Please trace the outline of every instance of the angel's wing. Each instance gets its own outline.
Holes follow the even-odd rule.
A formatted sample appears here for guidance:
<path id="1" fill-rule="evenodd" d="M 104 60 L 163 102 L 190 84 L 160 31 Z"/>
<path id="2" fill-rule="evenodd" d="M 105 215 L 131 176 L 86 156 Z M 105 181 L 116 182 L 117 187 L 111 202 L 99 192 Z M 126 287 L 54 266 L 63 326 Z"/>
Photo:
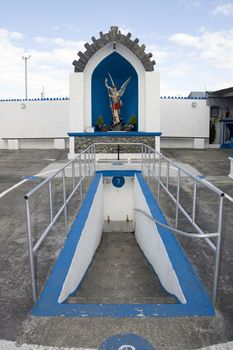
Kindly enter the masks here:
<path id="1" fill-rule="evenodd" d="M 130 76 L 126 81 L 121 87 L 119 91 L 119 96 L 121 97 L 124 93 L 127 86 L 131 78 Z"/>

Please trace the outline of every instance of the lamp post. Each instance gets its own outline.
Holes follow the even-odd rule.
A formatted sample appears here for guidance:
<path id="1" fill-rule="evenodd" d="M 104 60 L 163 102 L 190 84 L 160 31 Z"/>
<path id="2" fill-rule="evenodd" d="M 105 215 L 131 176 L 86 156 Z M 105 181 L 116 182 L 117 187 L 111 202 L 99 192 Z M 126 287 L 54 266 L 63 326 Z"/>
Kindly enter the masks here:
<path id="1" fill-rule="evenodd" d="M 25 62 L 25 100 L 27 100 L 27 60 L 31 58 L 31 55 L 27 56 L 22 56 L 22 58 Z"/>

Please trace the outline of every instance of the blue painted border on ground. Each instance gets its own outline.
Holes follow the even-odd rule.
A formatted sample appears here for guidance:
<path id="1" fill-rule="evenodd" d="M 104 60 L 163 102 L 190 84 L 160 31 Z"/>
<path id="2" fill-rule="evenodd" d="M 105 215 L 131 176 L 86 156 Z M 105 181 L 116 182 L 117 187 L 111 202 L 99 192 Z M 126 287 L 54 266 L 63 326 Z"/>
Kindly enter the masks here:
<path id="1" fill-rule="evenodd" d="M 171 233 L 170 230 L 159 227 L 158 229 L 181 285 L 187 304 L 90 304 L 68 304 L 64 303 L 60 304 L 57 301 L 71 262 L 83 228 L 85 223 L 102 175 L 106 176 L 106 172 L 98 172 L 92 182 L 79 213 L 76 218 L 63 248 L 55 264 L 50 276 L 40 297 L 32 311 L 32 315 L 37 316 L 55 316 L 78 317 L 106 317 L 123 318 L 128 317 L 133 318 L 156 317 L 172 317 L 195 316 L 215 316 L 213 307 L 199 279 L 175 238 Z M 133 171 L 137 178 L 144 194 L 152 215 L 156 219 L 167 224 L 166 220 L 154 199 L 153 195 L 140 172 Z M 116 171 L 108 171 L 109 176 L 114 176 Z M 120 171 L 121 176 L 125 176 L 124 171 Z"/>
<path id="2" fill-rule="evenodd" d="M 84 201 L 76 218 L 72 226 L 63 248 L 56 262 L 43 291 L 37 303 L 33 309 L 32 314 L 36 313 L 38 309 L 44 309 L 48 308 L 53 310 L 54 307 L 58 305 L 61 306 L 57 302 L 64 282 L 74 255 L 77 245 L 79 241 L 91 207 L 102 175 L 97 173 L 93 180 L 85 197 Z"/>
<path id="3" fill-rule="evenodd" d="M 212 304 L 200 280 L 176 239 L 170 230 L 164 228 L 158 225 L 158 230 L 168 253 L 171 262 L 178 278 L 182 290 L 188 304 L 183 304 L 193 315 L 197 314 L 197 315 L 201 314 L 204 309 L 207 315 L 215 315 L 214 309 Z M 145 197 L 153 218 L 167 225 L 167 221 L 159 208 L 149 187 L 141 174 L 136 174 L 137 178 L 139 182 Z"/>
<path id="4" fill-rule="evenodd" d="M 39 179 L 39 177 L 34 175 L 30 175 L 32 176 L 28 175 L 28 176 L 24 176 L 21 178 L 29 180 L 34 180 Z"/>
<path id="5" fill-rule="evenodd" d="M 141 137 L 150 136 L 161 136 L 162 133 L 160 132 L 136 132 L 132 131 L 128 132 L 124 131 L 112 131 L 108 132 L 68 132 L 68 136 L 73 137 L 86 137 L 109 136 L 113 137 L 117 136 L 124 137 L 133 137 L 137 136 Z"/>
<path id="6" fill-rule="evenodd" d="M 233 143 L 228 143 L 230 144 L 223 144 L 219 147 L 222 149 L 233 149 Z"/>
<path id="7" fill-rule="evenodd" d="M 102 343 L 98 349 L 99 350 L 114 350 L 118 349 L 124 345 L 125 345 L 124 349 L 127 350 L 133 349 L 150 350 L 156 350 L 149 342 L 149 341 L 144 338 L 143 337 L 136 334 L 117 334 L 108 338 Z"/>

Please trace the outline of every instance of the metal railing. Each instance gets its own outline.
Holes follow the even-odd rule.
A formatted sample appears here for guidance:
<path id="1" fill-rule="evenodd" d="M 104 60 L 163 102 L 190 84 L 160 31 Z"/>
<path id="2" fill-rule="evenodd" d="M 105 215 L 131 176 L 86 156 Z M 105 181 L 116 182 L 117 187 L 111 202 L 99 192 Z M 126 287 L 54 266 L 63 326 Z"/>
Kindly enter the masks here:
<path id="1" fill-rule="evenodd" d="M 24 196 L 26 203 L 27 226 L 28 236 L 29 253 L 32 285 L 32 291 L 33 301 L 35 302 L 37 298 L 37 284 L 35 264 L 34 259 L 36 253 L 52 228 L 63 213 L 64 215 L 65 234 L 68 235 L 68 217 L 67 206 L 77 191 L 79 191 L 80 201 L 80 207 L 83 201 L 83 182 L 85 178 L 88 178 L 90 183 L 92 174 L 95 173 L 95 145 L 93 144 L 70 161 L 43 181 Z M 32 216 L 30 207 L 30 203 L 35 194 L 37 194 L 39 190 L 46 187 L 47 185 L 48 203 L 50 222 L 40 235 L 39 239 L 34 243 L 32 231 Z M 57 208 L 54 207 L 53 199 L 52 184 L 54 180 L 60 176 L 62 180 L 62 204 Z M 72 181 L 70 194 L 68 196 L 66 180 L 69 171 L 69 177 Z"/>
<path id="2" fill-rule="evenodd" d="M 217 294 L 219 272 L 222 223 L 223 201 L 224 193 L 214 186 L 203 179 L 193 175 L 172 161 L 150 147 L 141 143 L 107 143 L 107 145 L 116 146 L 117 158 L 120 161 L 120 146 L 135 146 L 140 150 L 137 157 L 138 165 L 148 180 L 149 186 L 152 180 L 157 180 L 157 198 L 159 204 L 160 202 L 161 192 L 161 188 L 166 192 L 175 205 L 175 227 L 169 226 L 169 230 L 190 238 L 203 238 L 215 253 L 214 277 L 212 299 L 215 303 Z M 26 205 L 28 238 L 33 300 L 36 301 L 37 297 L 37 283 L 34 259 L 36 253 L 48 234 L 62 214 L 64 214 L 65 233 L 68 234 L 67 205 L 78 190 L 80 198 L 80 207 L 83 200 L 83 183 L 84 179 L 88 178 L 90 184 L 91 176 L 95 173 L 96 167 L 96 153 L 98 146 L 107 146 L 106 143 L 94 143 L 54 173 L 25 195 Z M 198 224 L 196 219 L 197 197 L 197 184 L 203 185 L 204 187 L 217 195 L 218 201 L 217 227 L 216 232 L 209 233 L 205 233 Z M 47 186 L 49 207 L 50 222 L 40 235 L 39 239 L 34 244 L 31 221 L 32 216 L 30 206 L 30 201 L 38 191 Z M 180 202 L 180 195 L 181 185 L 180 185 L 182 174 L 185 174 L 193 183 L 192 213 L 190 215 Z M 52 181 L 59 176 L 62 178 L 62 187 L 63 197 L 62 204 L 56 211 L 53 204 Z M 184 215 L 196 232 L 195 234 L 178 230 L 179 213 Z M 176 196 L 170 190 L 170 174 L 171 170 L 176 170 Z M 66 189 L 66 171 L 71 171 L 72 189 L 68 196 Z M 165 169 L 165 176 L 162 175 L 162 169 Z M 216 242 L 211 241 L 212 238 L 216 239 Z M 155 222 L 160 225 L 163 223 Z"/>
<path id="3" fill-rule="evenodd" d="M 146 145 L 142 145 L 142 169 L 145 173 L 147 177 L 149 185 L 153 177 L 157 182 L 157 196 L 158 204 L 160 204 L 161 190 L 162 188 L 175 205 L 175 227 L 169 226 L 171 231 L 175 232 L 184 236 L 192 238 L 203 238 L 215 254 L 214 275 L 212 295 L 212 300 L 214 304 L 216 301 L 219 276 L 220 254 L 221 241 L 223 214 L 223 202 L 225 194 L 218 188 L 201 177 L 192 175 L 173 161 Z M 201 227 L 198 224 L 196 220 L 197 196 L 197 186 L 199 183 L 211 192 L 215 194 L 218 208 L 217 213 L 217 224 L 216 231 L 211 233 L 205 233 Z M 186 176 L 193 183 L 192 198 L 192 208 L 190 215 L 180 202 L 181 181 L 182 174 Z M 178 230 L 177 231 L 179 216 L 181 212 L 197 233 L 189 233 Z M 169 182 L 171 169 L 176 171 L 176 196 L 171 192 L 169 188 L 170 183 Z M 162 177 L 162 167 L 165 173 Z M 216 242 L 210 239 L 215 238 Z M 163 223 L 156 222 L 160 225 Z"/>

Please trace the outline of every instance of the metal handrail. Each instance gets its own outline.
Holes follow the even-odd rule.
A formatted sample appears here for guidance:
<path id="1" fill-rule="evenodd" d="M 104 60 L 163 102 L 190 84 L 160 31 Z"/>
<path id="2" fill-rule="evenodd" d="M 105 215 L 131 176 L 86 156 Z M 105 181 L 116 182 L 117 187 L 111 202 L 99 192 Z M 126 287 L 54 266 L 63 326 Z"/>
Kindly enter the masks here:
<path id="1" fill-rule="evenodd" d="M 141 147 L 141 155 L 140 159 L 142 173 L 144 170 L 144 166 L 147 170 L 147 175 L 149 185 L 152 178 L 156 179 L 158 183 L 158 203 L 160 203 L 160 192 L 162 187 L 176 205 L 176 210 L 175 227 L 173 228 L 153 219 L 157 224 L 169 229 L 174 232 L 187 237 L 198 238 L 203 238 L 215 253 L 215 266 L 213 296 L 213 302 L 215 302 L 217 293 L 219 270 L 222 223 L 222 217 L 224 193 L 219 189 L 206 181 L 191 174 L 180 166 L 151 147 L 141 143 L 111 142 L 103 142 L 101 143 L 94 143 L 88 147 L 74 158 L 52 174 L 24 196 L 26 203 L 27 219 L 28 237 L 30 264 L 31 268 L 32 288 L 33 300 L 36 301 L 36 290 L 37 285 L 34 260 L 34 255 L 62 213 L 64 213 L 65 228 L 66 234 L 68 234 L 67 213 L 67 205 L 77 191 L 80 189 L 80 201 L 82 204 L 83 196 L 82 187 L 83 181 L 86 177 L 90 178 L 95 171 L 96 167 L 96 148 L 100 145 L 132 145 Z M 217 195 L 219 199 L 218 218 L 217 232 L 213 233 L 204 233 L 196 222 L 197 183 L 202 185 Z M 30 200 L 35 193 L 48 183 L 50 222 L 35 244 L 33 244 L 30 207 Z M 193 200 L 192 215 L 190 215 L 180 203 L 180 182 L 182 172 L 194 181 L 193 190 Z M 60 174 L 62 175 L 63 203 L 55 215 L 53 212 L 52 189 L 51 183 L 53 179 Z M 183 213 L 198 233 L 190 233 L 182 231 L 177 228 L 179 216 L 179 212 Z M 171 193 L 169 189 L 169 180 L 171 165 L 177 172 L 177 191 L 176 196 Z M 71 166 L 72 176 L 72 191 L 67 198 L 66 192 L 65 170 Z M 166 184 L 163 183 L 161 173 L 162 161 L 166 161 Z M 79 162 L 78 166 L 79 170 L 79 180 L 77 184 L 75 182 L 75 162 Z M 216 238 L 216 245 L 209 239 L 214 237 Z M 156 176 L 156 163 L 158 166 L 158 173 Z M 135 209 L 140 211 L 139 207 Z"/>
<path id="2" fill-rule="evenodd" d="M 198 182 L 203 184 L 203 179 L 201 178 L 196 177 L 198 176 L 193 175 L 186 170 L 180 166 L 175 162 L 171 160 L 165 156 L 149 146 L 144 144 L 143 146 L 150 150 L 150 151 L 154 153 L 162 159 L 163 159 L 174 166 L 174 169 L 180 170 L 181 171 L 189 177 Z M 206 187 L 220 195 L 223 196 L 225 195 L 223 191 L 222 191 L 214 185 L 206 182 L 205 185 Z"/>
<path id="3" fill-rule="evenodd" d="M 156 219 L 155 219 L 150 215 L 143 210 L 142 210 L 138 208 L 134 208 L 132 209 L 143 214 L 151 220 L 160 226 L 165 228 L 176 233 L 189 238 L 203 238 L 216 237 L 220 234 L 218 233 L 198 234 L 196 233 L 186 232 L 175 228 L 171 226 L 167 225 Z"/>
<path id="4" fill-rule="evenodd" d="M 219 276 L 220 258 L 221 236 L 222 232 L 223 202 L 225 195 L 225 193 L 215 186 L 207 181 L 191 174 L 173 161 L 166 157 L 149 146 L 143 144 L 142 151 L 145 155 L 141 157 L 143 161 L 142 170 L 144 165 L 147 169 L 148 182 L 150 186 L 150 178 L 154 176 L 158 183 L 158 205 L 160 202 L 160 192 L 162 187 L 176 205 L 176 214 L 175 221 L 177 230 L 179 213 L 181 211 L 191 224 L 198 234 L 194 234 L 199 238 L 203 238 L 215 253 L 215 257 L 214 276 L 212 298 L 213 303 L 216 303 Z M 210 234 L 205 234 L 196 222 L 197 185 L 197 184 L 197 182 L 218 196 L 218 212 L 217 231 L 215 236 L 210 236 Z M 193 190 L 193 200 L 192 215 L 189 215 L 180 203 L 180 183 L 181 173 L 185 174 L 194 181 Z M 169 168 L 171 164 L 177 171 L 177 190 L 176 197 L 169 191 Z M 167 163 L 166 180 L 165 185 L 161 179 L 161 165 L 163 159 Z M 153 168 L 151 171 L 151 154 L 156 155 L 158 159 L 158 176 L 155 172 L 154 159 L 153 160 Z M 216 243 L 215 243 L 209 239 L 213 237 L 216 237 Z"/>
<path id="5" fill-rule="evenodd" d="M 66 164 L 62 166 L 51 175 L 39 184 L 24 196 L 25 199 L 29 199 L 32 195 L 47 183 L 51 181 L 54 178 L 66 168 L 68 168 L 69 165 L 74 163 L 75 162 L 79 159 L 80 159 L 82 155 L 83 155 L 89 150 L 94 147 L 95 147 L 95 144 L 93 144 L 91 145 L 81 152 L 74 158 L 66 163 Z"/>
<path id="6" fill-rule="evenodd" d="M 80 188 L 80 205 L 82 204 L 83 196 L 82 184 L 85 178 L 88 177 L 90 182 L 91 174 L 95 172 L 96 159 L 95 158 L 95 145 L 93 144 L 86 149 L 80 153 L 73 159 L 67 163 L 39 184 L 24 196 L 26 203 L 27 226 L 28 236 L 29 255 L 30 263 L 32 286 L 32 291 L 33 301 L 35 302 L 37 298 L 37 284 L 34 257 L 35 254 L 50 231 L 63 212 L 64 214 L 65 231 L 68 235 L 68 219 L 67 206 L 70 201 Z M 36 243 L 33 242 L 32 231 L 31 219 L 30 204 L 30 200 L 37 191 L 47 185 L 48 183 L 48 191 L 50 218 L 50 222 L 40 236 Z M 54 213 L 52 195 L 52 188 L 51 184 L 54 178 L 61 174 L 62 179 L 63 203 L 62 204 L 55 214 Z M 65 172 L 71 165 L 72 183 L 72 189 L 71 193 L 67 197 L 66 189 Z M 75 164 L 78 160 L 79 164 L 79 181 L 75 185 Z M 83 160 L 82 157 L 84 157 L 84 173 L 82 173 L 82 164 Z"/>

